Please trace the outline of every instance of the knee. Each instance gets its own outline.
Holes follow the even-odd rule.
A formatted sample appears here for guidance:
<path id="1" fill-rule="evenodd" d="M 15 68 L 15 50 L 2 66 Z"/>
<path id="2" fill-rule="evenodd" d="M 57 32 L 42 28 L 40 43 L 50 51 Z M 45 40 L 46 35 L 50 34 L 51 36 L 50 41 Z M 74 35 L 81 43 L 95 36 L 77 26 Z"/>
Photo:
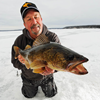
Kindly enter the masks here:
<path id="1" fill-rule="evenodd" d="M 25 88 L 23 86 L 21 90 L 23 95 L 27 98 L 32 98 L 36 96 L 37 92 L 38 91 L 33 91 L 35 92 L 25 90 Z"/>
<path id="2" fill-rule="evenodd" d="M 57 88 L 56 85 L 54 89 L 54 86 L 51 90 L 51 88 L 46 89 L 44 92 L 45 96 L 48 97 L 52 97 L 56 95 L 57 93 Z"/>
<path id="3" fill-rule="evenodd" d="M 47 93 L 45 93 L 45 96 L 48 97 L 54 97 L 57 93 L 57 91 L 50 91 Z"/>

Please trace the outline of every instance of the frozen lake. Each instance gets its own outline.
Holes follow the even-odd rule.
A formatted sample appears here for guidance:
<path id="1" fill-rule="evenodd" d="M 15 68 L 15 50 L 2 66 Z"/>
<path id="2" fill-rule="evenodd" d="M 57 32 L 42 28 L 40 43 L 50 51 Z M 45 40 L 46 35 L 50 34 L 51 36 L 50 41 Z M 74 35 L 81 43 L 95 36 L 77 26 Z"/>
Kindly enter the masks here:
<path id="1" fill-rule="evenodd" d="M 66 72 L 59 72 L 54 74 L 56 84 L 58 88 L 58 93 L 55 97 L 51 98 L 46 98 L 42 92 L 41 88 L 39 88 L 38 94 L 33 98 L 29 100 L 99 100 L 100 100 L 100 29 L 52 29 L 49 31 L 55 32 L 58 36 L 60 38 L 61 44 L 87 57 L 89 60 L 88 62 L 83 64 L 88 71 L 89 73 L 86 75 L 81 76 Z M 1 42 L 0 51 L 0 93 L 0 100 L 28 100 L 28 99 L 24 97 L 21 93 L 21 88 L 22 84 L 20 76 L 21 71 L 18 71 L 16 68 L 15 69 L 11 63 L 11 48 L 13 43 L 17 36 L 21 34 L 21 31 L 11 31 L 7 32 L 0 32 L 0 44 Z M 17 70 L 19 75 L 18 77 L 17 75 Z"/>

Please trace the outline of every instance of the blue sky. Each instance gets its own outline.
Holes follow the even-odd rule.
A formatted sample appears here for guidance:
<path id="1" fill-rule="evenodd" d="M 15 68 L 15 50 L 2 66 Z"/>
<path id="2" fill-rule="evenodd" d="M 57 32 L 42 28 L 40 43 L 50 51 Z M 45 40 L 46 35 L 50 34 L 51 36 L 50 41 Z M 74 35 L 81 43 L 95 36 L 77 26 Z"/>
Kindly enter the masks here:
<path id="1" fill-rule="evenodd" d="M 38 8 L 39 9 L 43 19 L 43 23 L 49 28 L 54 27 L 52 28 L 57 27 L 61 28 L 66 26 L 81 25 L 99 25 L 100 23 L 100 0 L 31 0 L 27 2 L 32 2 L 36 4 Z M 3 29 L 20 29 L 24 28 L 22 19 L 20 13 L 20 9 L 22 5 L 27 1 L 25 0 L 1 0 L 0 3 L 0 30 Z"/>

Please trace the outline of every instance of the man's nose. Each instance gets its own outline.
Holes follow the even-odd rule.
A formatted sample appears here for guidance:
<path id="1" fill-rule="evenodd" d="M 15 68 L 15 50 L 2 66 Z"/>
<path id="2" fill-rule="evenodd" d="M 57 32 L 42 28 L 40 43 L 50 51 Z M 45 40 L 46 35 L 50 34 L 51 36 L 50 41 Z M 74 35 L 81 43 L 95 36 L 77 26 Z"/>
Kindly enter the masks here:
<path id="1" fill-rule="evenodd" d="M 33 16 L 32 20 L 32 24 L 36 24 L 37 22 L 35 18 Z"/>

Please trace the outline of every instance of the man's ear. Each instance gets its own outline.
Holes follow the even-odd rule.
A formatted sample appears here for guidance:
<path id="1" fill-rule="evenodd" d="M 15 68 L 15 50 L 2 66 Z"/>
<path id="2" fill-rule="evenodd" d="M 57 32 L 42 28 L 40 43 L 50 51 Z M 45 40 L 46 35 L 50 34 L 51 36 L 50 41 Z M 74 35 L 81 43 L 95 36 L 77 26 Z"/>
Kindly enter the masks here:
<path id="1" fill-rule="evenodd" d="M 41 16 L 41 19 L 43 22 L 42 18 Z"/>
<path id="2" fill-rule="evenodd" d="M 26 27 L 26 25 L 24 21 L 23 25 Z"/>

